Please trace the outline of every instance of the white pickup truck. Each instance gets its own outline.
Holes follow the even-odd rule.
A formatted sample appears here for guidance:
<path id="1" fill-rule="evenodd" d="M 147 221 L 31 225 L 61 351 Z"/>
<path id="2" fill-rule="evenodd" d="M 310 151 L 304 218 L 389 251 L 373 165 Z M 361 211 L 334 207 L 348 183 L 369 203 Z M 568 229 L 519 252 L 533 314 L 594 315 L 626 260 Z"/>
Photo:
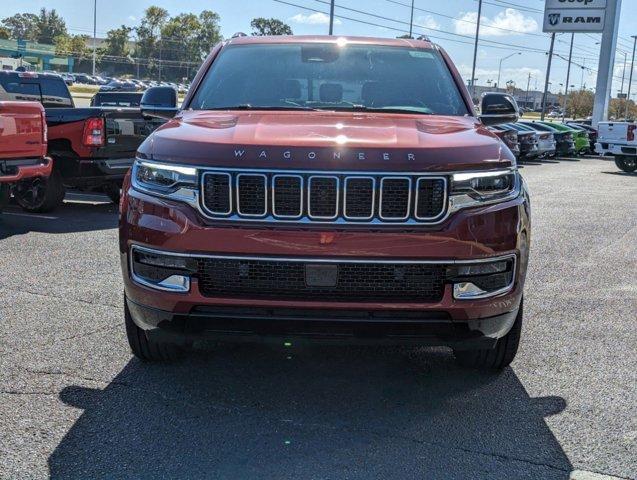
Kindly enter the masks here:
<path id="1" fill-rule="evenodd" d="M 637 123 L 633 122 L 600 122 L 598 125 L 598 136 L 595 145 L 595 152 L 602 155 L 613 155 L 617 166 L 622 170 L 628 172 L 634 172 L 637 168 Z"/>

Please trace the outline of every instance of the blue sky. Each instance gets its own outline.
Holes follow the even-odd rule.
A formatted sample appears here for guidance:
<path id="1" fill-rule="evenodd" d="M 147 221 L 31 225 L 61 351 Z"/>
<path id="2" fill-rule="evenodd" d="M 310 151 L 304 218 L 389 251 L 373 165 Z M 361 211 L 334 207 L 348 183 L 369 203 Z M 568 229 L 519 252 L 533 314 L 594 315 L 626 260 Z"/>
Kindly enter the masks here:
<path id="1" fill-rule="evenodd" d="M 481 25 L 481 44 L 479 48 L 476 76 L 479 84 L 497 80 L 499 60 L 508 55 L 514 55 L 503 61 L 500 85 L 512 79 L 518 87 L 524 88 L 531 73 L 531 88 L 543 86 L 549 37 L 541 31 L 543 0 L 484 0 Z M 238 31 L 250 33 L 249 21 L 255 17 L 275 17 L 286 21 L 296 34 L 327 34 L 327 15 L 320 13 L 329 11 L 328 0 L 259 0 L 212 0 L 208 1 L 148 0 L 97 0 L 98 6 L 97 36 L 104 36 L 106 31 L 122 24 L 135 26 L 148 6 L 157 5 L 167 9 L 172 15 L 184 12 L 198 13 L 205 8 L 220 13 L 222 34 L 227 37 Z M 414 16 L 415 32 L 426 34 L 447 50 L 465 78 L 470 76 L 473 48 L 471 37 L 474 33 L 478 4 L 476 0 L 447 0 L 443 1 L 415 0 L 416 11 Z M 391 37 L 400 35 L 408 29 L 410 0 L 337 0 L 336 14 L 368 23 L 340 18 L 335 26 L 335 34 Z M 92 0 L 22 0 L 8 4 L 8 0 L 4 0 L 0 18 L 21 12 L 35 12 L 43 6 L 55 9 L 64 17 L 70 32 L 92 34 Z M 583 82 L 588 88 L 595 85 L 595 72 L 587 68 L 597 69 L 600 34 L 576 34 L 570 83 L 579 87 Z M 618 48 L 628 52 L 628 63 L 632 47 L 630 35 L 637 34 L 637 15 L 628 14 L 636 9 L 637 0 L 623 0 Z M 555 57 L 551 74 L 552 90 L 557 91 L 566 80 L 566 61 Z M 556 52 L 567 58 L 571 34 L 559 34 L 556 41 Z M 614 93 L 620 88 L 624 56 L 619 52 L 616 57 Z M 637 91 L 637 74 L 633 81 L 633 92 Z M 624 90 L 628 81 L 627 70 Z"/>

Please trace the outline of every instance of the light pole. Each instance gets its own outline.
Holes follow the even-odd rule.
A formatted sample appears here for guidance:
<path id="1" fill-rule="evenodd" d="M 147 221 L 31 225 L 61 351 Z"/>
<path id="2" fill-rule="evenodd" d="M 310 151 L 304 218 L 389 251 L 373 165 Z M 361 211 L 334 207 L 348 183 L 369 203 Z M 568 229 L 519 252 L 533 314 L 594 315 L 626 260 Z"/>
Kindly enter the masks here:
<path id="1" fill-rule="evenodd" d="M 475 94 L 475 74 L 477 55 L 478 42 L 481 17 L 482 4 L 482 0 L 479 0 L 478 12 L 476 30 L 474 50 L 472 70 L 471 80 L 472 92 L 472 98 Z"/>
<path id="2" fill-rule="evenodd" d="M 629 105 L 632 80 L 634 64 L 635 54 L 635 48 L 637 45 L 637 35 L 630 36 L 634 39 L 630 71 L 629 77 L 627 97 L 626 98 L 625 117 L 628 118 Z"/>
<path id="3" fill-rule="evenodd" d="M 500 81 L 502 62 L 505 60 L 516 55 L 521 55 L 521 52 L 516 52 L 512 54 L 511 54 L 500 59 L 499 64 L 498 75 L 497 79 L 496 88 L 500 88 Z"/>
<path id="4" fill-rule="evenodd" d="M 335 2 L 335 0 L 331 0 L 330 5 L 330 9 L 329 28 L 329 36 L 333 35 L 334 14 Z"/>
<path id="5" fill-rule="evenodd" d="M 410 27 L 409 32 L 409 37 L 410 39 L 413 38 L 412 35 L 413 25 L 414 7 L 414 1 L 416 0 L 412 0 L 411 5 Z"/>
<path id="6" fill-rule="evenodd" d="M 95 75 L 96 65 L 96 10 L 97 0 L 94 0 L 94 19 L 93 38 L 93 42 L 92 63 L 92 73 L 93 77 Z"/>

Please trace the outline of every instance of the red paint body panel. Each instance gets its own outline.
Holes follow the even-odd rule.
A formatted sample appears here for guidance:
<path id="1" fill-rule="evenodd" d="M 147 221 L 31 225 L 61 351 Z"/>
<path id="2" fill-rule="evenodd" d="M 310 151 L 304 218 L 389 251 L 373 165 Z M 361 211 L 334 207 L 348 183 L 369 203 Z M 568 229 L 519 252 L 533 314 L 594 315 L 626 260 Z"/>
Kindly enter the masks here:
<path id="1" fill-rule="evenodd" d="M 46 155 L 46 124 L 43 120 L 44 110 L 41 104 L 37 102 L 8 101 L 0 103 L 0 159 L 38 158 Z"/>
<path id="2" fill-rule="evenodd" d="M 52 166 L 52 161 L 46 157 L 47 147 L 47 129 L 42 105 L 37 102 L 9 101 L 0 103 L 0 162 L 9 161 L 13 167 L 8 174 L 0 174 L 0 183 L 12 183 L 23 179 L 40 176 L 46 177 L 50 175 Z"/>

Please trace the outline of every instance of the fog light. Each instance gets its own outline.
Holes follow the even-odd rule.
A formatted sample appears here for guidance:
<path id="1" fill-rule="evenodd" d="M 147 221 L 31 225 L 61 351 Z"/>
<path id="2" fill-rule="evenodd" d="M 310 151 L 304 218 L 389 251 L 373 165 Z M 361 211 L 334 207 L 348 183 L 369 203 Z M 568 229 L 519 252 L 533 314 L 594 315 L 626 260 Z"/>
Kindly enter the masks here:
<path id="1" fill-rule="evenodd" d="M 189 291 L 190 287 L 190 278 L 186 276 L 180 275 L 173 275 L 158 283 L 157 285 L 166 289 L 181 292 L 185 292 Z"/>
<path id="2" fill-rule="evenodd" d="M 461 282 L 454 284 L 453 292 L 454 298 L 459 299 L 464 299 L 479 298 L 489 293 L 486 291 L 481 289 L 474 284 L 470 282 Z"/>
<path id="3" fill-rule="evenodd" d="M 195 259 L 185 256 L 166 254 L 156 251 L 134 246 L 131 250 L 130 267 L 132 280 L 141 285 L 158 290 L 184 293 L 189 291 L 191 282 L 190 275 L 196 272 L 197 268 L 197 263 Z"/>
<path id="4" fill-rule="evenodd" d="M 450 267 L 447 272 L 448 281 L 453 284 L 453 297 L 456 299 L 472 299 L 487 298 L 502 294 L 512 290 L 515 282 L 516 260 L 516 256 L 512 255 L 505 258 L 501 258 L 490 261 L 481 261 L 473 263 L 457 264 Z"/>

